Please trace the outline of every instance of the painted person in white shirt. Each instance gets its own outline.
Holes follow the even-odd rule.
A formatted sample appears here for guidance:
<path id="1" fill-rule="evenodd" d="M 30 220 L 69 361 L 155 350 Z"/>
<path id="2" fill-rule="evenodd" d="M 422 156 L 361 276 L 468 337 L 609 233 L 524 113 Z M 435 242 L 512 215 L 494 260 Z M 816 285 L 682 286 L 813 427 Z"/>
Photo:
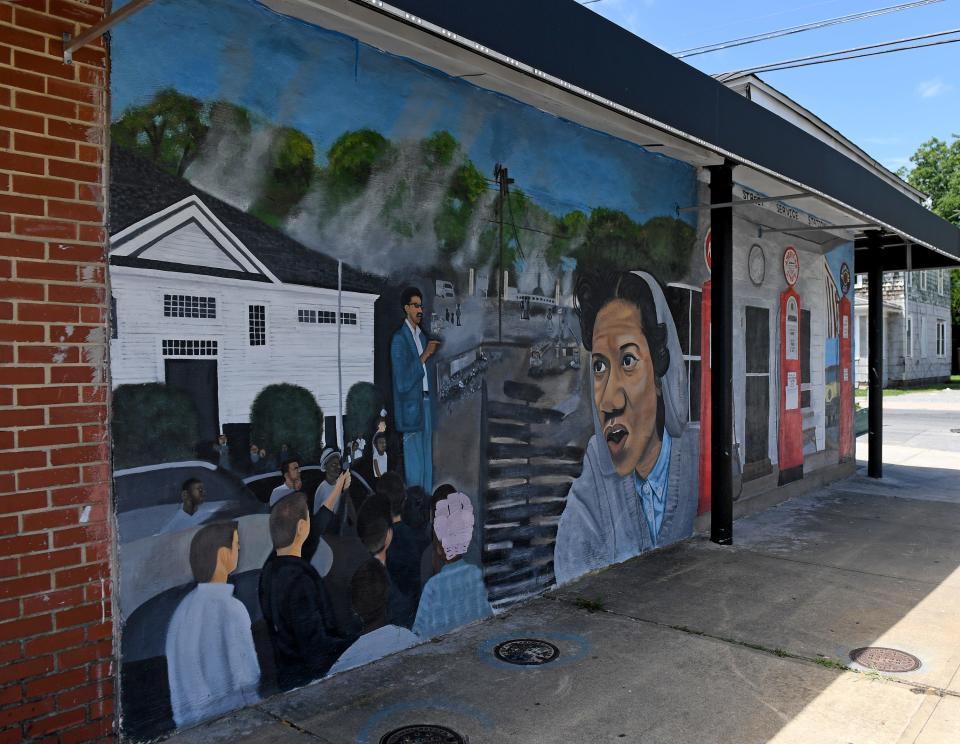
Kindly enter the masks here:
<path id="1" fill-rule="evenodd" d="M 280 469 L 284 479 L 282 483 L 273 489 L 269 501 L 269 506 L 272 506 L 285 496 L 302 489 L 302 480 L 300 470 L 300 462 L 295 458 L 288 458 L 281 462 Z"/>
<path id="2" fill-rule="evenodd" d="M 190 548 L 190 565 L 198 585 L 181 602 L 172 616 L 167 632 L 165 649 L 173 715 L 177 727 L 184 727 L 258 701 L 257 689 L 260 678 L 260 670 L 252 634 L 250 617 L 244 604 L 233 596 L 234 587 L 226 581 L 239 562 L 239 536 L 237 522 L 219 522 L 204 526 L 193 537 Z"/>

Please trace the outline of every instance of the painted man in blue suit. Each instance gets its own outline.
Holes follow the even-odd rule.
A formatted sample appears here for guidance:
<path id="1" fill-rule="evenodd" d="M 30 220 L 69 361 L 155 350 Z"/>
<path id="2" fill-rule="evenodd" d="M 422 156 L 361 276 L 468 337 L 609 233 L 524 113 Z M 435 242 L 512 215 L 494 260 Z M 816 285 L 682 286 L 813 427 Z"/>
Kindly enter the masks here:
<path id="1" fill-rule="evenodd" d="M 439 346 L 439 341 L 428 339 L 420 328 L 423 316 L 423 296 L 420 290 L 409 286 L 400 295 L 405 318 L 403 324 L 393 335 L 391 346 L 392 376 L 396 429 L 403 434 L 403 449 L 406 487 L 420 486 L 428 493 L 432 493 L 432 423 L 431 400 L 435 395 L 434 364 L 430 361 Z"/>

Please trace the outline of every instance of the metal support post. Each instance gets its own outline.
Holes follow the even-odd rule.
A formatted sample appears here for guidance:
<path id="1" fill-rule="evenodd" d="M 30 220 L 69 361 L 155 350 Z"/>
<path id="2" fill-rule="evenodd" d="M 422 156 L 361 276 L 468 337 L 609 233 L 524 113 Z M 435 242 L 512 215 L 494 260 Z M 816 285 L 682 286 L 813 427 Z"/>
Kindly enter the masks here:
<path id="1" fill-rule="evenodd" d="M 879 232 L 871 232 L 868 237 L 870 261 L 868 276 L 868 334 L 869 338 L 868 409 L 868 476 L 875 478 L 882 478 L 882 427 L 883 423 L 882 400 L 884 351 L 883 346 L 883 314 L 882 287 L 883 275 L 882 252 Z"/>
<path id="2" fill-rule="evenodd" d="M 733 284 L 733 209 L 730 205 L 711 209 L 711 285 L 712 289 L 710 361 L 711 375 L 711 418 L 712 452 L 700 454 L 711 458 L 711 540 L 717 544 L 732 545 L 733 493 L 732 473 L 733 419 L 732 310 Z M 722 165 L 710 167 L 710 205 L 729 205 L 733 200 L 733 162 L 727 161 Z"/>

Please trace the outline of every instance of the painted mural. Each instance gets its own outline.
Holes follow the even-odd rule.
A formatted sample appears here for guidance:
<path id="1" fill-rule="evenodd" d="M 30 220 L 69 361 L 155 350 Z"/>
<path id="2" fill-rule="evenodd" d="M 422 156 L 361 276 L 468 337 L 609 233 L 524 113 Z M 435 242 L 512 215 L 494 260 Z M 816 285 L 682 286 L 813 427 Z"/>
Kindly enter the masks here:
<path id="1" fill-rule="evenodd" d="M 119 544 L 123 728 L 133 740 L 147 739 L 385 656 L 491 615 L 554 585 L 692 535 L 701 494 L 704 399 L 709 307 L 704 225 L 676 207 L 698 202 L 696 169 L 330 32 L 276 15 L 251 0 L 184 0 L 156 4 L 118 29 L 113 39 L 110 255 L 115 486 Z M 768 392 L 747 400 L 748 420 L 776 418 L 775 366 L 766 358 Z M 765 439 L 761 461 L 776 463 L 776 433 Z M 779 348 L 775 313 L 761 340 Z M 820 357 L 829 372 L 848 345 Z"/>

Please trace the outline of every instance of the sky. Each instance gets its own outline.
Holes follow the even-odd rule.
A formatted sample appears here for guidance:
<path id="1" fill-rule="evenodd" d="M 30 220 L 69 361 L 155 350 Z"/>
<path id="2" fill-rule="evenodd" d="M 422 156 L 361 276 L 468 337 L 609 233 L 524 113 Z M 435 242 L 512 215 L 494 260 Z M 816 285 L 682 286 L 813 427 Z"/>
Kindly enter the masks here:
<path id="1" fill-rule="evenodd" d="M 867 58 L 760 74 L 762 79 L 820 117 L 892 171 L 910 165 L 909 157 L 932 136 L 949 142 L 953 134 L 960 134 L 960 43 Z M 749 0 L 721 3 L 709 0 L 601 0 L 587 7 L 664 50 L 673 52 L 826 19 L 901 4 L 905 0 L 778 0 L 774 3 Z M 709 74 L 738 70 L 760 64 L 952 29 L 960 27 L 960 0 L 944 0 L 935 4 L 685 59 L 688 63 Z"/>
<path id="2" fill-rule="evenodd" d="M 495 162 L 506 164 L 518 186 L 554 215 L 601 206 L 622 210 L 639 223 L 696 201 L 695 173 L 691 166 L 553 116 L 406 59 L 391 56 L 342 35 L 274 13 L 252 0 L 157 0 L 116 28 L 111 37 L 111 92 L 114 121 L 130 106 L 148 102 L 156 91 L 169 86 L 205 101 L 227 99 L 278 125 L 296 127 L 311 137 L 321 166 L 332 143 L 346 131 L 370 127 L 394 142 L 421 139 L 442 128 L 452 133 L 481 172 L 491 178 Z M 695 223 L 695 216 L 688 212 L 681 217 Z"/>

